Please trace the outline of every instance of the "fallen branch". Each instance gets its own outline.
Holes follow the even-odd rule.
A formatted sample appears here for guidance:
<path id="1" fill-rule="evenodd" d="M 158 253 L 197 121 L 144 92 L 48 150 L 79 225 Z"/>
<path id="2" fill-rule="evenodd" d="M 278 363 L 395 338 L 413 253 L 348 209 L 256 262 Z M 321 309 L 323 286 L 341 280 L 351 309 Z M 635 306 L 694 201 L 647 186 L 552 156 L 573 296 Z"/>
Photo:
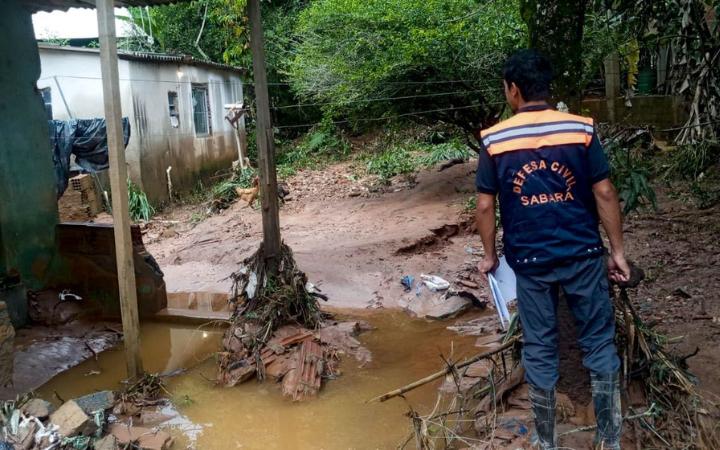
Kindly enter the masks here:
<path id="1" fill-rule="evenodd" d="M 657 406 L 653 402 L 647 410 L 641 413 L 636 414 L 632 415 L 628 415 L 623 418 L 623 421 L 627 421 L 639 419 L 652 416 L 657 413 Z M 597 428 L 597 424 L 593 425 L 585 426 L 577 428 L 558 434 L 558 437 L 561 437 L 579 432 L 585 432 L 594 430 Z"/>
<path id="2" fill-rule="evenodd" d="M 516 343 L 520 337 L 513 337 L 502 345 L 490 351 L 479 354 L 461 363 L 453 365 L 448 365 L 442 370 L 402 387 L 379 396 L 365 402 L 370 403 L 378 401 L 383 402 L 387 400 L 404 394 L 410 391 L 429 383 L 450 373 L 454 370 L 462 369 L 480 360 L 485 359 L 501 352 L 509 348 Z"/>

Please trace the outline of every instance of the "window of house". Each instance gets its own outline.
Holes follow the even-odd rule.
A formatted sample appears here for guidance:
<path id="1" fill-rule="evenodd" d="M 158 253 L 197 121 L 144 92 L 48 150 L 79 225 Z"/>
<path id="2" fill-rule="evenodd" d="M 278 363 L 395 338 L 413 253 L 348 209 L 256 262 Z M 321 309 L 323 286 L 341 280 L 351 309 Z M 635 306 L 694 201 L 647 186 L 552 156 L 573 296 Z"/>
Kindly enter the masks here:
<path id="1" fill-rule="evenodd" d="M 45 109 L 48 120 L 53 120 L 52 105 L 52 101 L 51 88 L 47 87 L 40 90 L 44 104 Z"/>
<path id="2" fill-rule="evenodd" d="M 179 119 L 178 100 L 178 96 L 177 92 L 173 91 L 169 91 L 167 95 L 168 95 L 168 109 L 170 120 L 172 127 L 177 128 L 179 127 Z"/>
<path id="3" fill-rule="evenodd" d="M 192 85 L 192 93 L 193 117 L 196 137 L 210 134 L 211 130 L 210 121 L 210 112 L 208 90 L 207 85 Z"/>

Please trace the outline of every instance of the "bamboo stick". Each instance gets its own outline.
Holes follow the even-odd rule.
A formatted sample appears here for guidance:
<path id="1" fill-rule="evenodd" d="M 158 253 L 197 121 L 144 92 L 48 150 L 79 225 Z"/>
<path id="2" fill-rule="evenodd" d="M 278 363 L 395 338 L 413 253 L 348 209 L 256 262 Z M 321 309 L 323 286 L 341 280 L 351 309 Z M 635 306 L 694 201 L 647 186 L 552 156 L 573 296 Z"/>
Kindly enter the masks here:
<path id="1" fill-rule="evenodd" d="M 512 346 L 519 338 L 518 336 L 512 338 L 505 343 L 493 350 L 479 354 L 461 363 L 447 366 L 442 370 L 402 387 L 379 396 L 367 401 L 366 403 L 383 402 L 387 400 L 401 395 L 433 381 L 446 375 L 452 371 L 466 367 L 482 359 L 484 359 L 501 352 Z"/>

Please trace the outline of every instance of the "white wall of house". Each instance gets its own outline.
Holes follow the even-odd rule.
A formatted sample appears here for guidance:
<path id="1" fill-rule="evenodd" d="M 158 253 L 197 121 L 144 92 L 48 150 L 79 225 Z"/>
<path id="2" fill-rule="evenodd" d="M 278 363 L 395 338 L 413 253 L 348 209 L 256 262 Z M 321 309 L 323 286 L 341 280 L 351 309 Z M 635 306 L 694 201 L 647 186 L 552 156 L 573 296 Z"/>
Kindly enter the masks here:
<path id="1" fill-rule="evenodd" d="M 238 152 L 233 129 L 225 119 L 224 105 L 243 101 L 242 83 L 239 72 L 227 68 L 130 58 L 125 60 L 121 54 L 119 71 L 123 117 L 128 117 L 131 125 L 131 137 L 126 152 L 130 177 L 143 188 L 153 202 L 168 200 L 166 169 L 170 166 L 174 192 L 192 189 L 202 177 L 230 167 Z M 37 88 L 51 88 L 53 119 L 104 117 L 99 55 L 96 50 L 39 46 L 42 70 Z M 193 101 L 193 88 L 207 91 L 208 114 L 202 114 Z M 169 105 L 169 93 L 176 96 L 175 106 L 176 118 L 171 117 Z M 199 123 L 206 123 L 207 133 L 195 126 L 194 113 L 197 113 Z"/>

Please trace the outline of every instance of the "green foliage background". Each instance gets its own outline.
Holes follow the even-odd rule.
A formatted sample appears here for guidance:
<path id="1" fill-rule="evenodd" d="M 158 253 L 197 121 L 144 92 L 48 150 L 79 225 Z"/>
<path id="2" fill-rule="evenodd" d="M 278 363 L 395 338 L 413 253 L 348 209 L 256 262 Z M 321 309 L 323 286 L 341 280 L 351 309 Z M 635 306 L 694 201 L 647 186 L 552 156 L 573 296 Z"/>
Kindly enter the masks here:
<path id="1" fill-rule="evenodd" d="M 505 0 L 384 0 L 369 1 L 351 0 L 316 0 L 300 12 L 295 34 L 297 42 L 292 59 L 288 62 L 286 72 L 291 85 L 300 98 L 323 103 L 322 111 L 330 117 L 347 119 L 355 125 L 376 117 L 443 109 L 422 116 L 455 124 L 469 131 L 486 122 L 501 109 L 503 100 L 500 79 L 502 63 L 509 52 L 526 44 L 526 29 L 519 15 L 517 2 Z"/>

